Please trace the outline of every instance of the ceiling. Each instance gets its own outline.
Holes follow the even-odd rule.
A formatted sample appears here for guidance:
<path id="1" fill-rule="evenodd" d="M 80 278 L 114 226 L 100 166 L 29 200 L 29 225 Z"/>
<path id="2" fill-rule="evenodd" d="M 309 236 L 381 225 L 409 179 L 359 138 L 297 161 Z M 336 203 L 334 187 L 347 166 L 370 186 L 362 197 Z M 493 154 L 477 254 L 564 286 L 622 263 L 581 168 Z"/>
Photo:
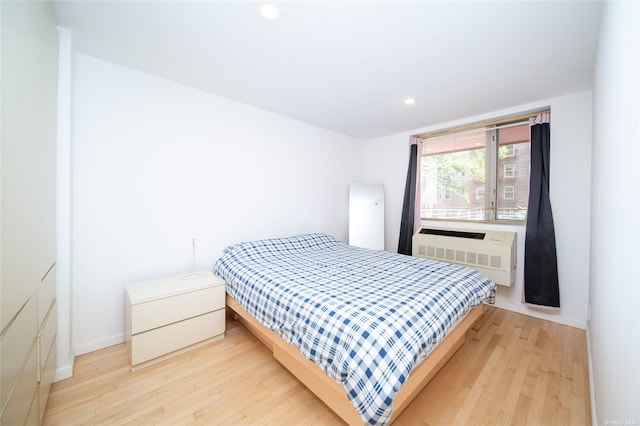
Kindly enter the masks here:
<path id="1" fill-rule="evenodd" d="M 77 51 L 364 140 L 419 128 L 592 88 L 601 10 L 601 2 L 583 1 L 370 1 L 297 1 L 273 2 L 280 10 L 280 19 L 268 22 L 259 15 L 260 1 L 52 1 L 58 24 L 71 30 Z M 403 105 L 405 97 L 415 97 L 415 105 Z"/>

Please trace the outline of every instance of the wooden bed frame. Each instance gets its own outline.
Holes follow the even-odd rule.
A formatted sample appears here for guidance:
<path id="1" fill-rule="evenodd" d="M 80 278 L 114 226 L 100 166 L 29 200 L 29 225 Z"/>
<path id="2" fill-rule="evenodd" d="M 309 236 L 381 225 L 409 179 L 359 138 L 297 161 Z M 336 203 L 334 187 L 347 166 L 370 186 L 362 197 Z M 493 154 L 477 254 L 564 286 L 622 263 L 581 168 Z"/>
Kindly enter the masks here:
<path id="1" fill-rule="evenodd" d="M 304 357 L 296 347 L 286 342 L 273 331 L 265 327 L 250 314 L 236 301 L 227 294 L 226 300 L 227 308 L 231 312 L 235 319 L 239 321 L 271 350 L 274 357 L 330 408 L 349 425 L 363 424 L 361 417 L 355 408 L 347 398 L 345 388 L 322 371 L 320 367 Z M 396 419 L 415 397 L 462 345 L 465 339 L 465 333 L 482 314 L 484 304 L 480 304 L 458 321 L 447 335 L 430 353 L 426 358 L 413 369 L 409 377 L 395 397 L 393 404 L 393 411 L 390 422 Z"/>

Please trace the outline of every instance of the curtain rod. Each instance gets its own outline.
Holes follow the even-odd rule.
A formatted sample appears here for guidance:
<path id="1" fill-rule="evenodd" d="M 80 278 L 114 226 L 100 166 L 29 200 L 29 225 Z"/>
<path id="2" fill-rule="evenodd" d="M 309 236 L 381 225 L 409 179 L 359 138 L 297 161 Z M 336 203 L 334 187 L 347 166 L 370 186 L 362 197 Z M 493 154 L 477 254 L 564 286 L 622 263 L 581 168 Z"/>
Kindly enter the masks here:
<path id="1" fill-rule="evenodd" d="M 427 139 L 432 139 L 453 134 L 456 134 L 468 132 L 488 127 L 499 126 L 495 128 L 502 128 L 507 127 L 517 121 L 524 121 L 543 113 L 550 113 L 550 109 L 544 109 L 533 112 L 511 116 L 507 116 L 497 119 L 488 120 L 471 123 L 446 129 L 434 131 L 416 135 L 421 141 Z"/>

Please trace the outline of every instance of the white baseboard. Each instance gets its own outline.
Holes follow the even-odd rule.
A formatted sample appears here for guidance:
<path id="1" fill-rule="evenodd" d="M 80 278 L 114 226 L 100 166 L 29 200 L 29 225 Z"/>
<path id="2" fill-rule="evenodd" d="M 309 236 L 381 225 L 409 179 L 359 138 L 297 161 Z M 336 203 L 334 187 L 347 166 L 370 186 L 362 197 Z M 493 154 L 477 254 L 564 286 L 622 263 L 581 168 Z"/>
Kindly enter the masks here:
<path id="1" fill-rule="evenodd" d="M 75 346 L 75 352 L 76 356 L 77 356 L 92 352 L 111 346 L 125 342 L 124 341 L 124 333 L 120 333 L 120 334 L 81 345 Z"/>
<path id="2" fill-rule="evenodd" d="M 521 304 L 513 304 L 496 298 L 494 306 L 507 310 L 525 315 L 561 324 L 582 329 L 586 329 L 586 322 L 587 321 L 563 317 L 557 315 L 528 308 Z"/>
<path id="3" fill-rule="evenodd" d="M 589 386 L 590 398 L 592 426 L 596 426 L 599 424 L 597 418 L 597 413 L 595 399 L 595 393 L 594 380 L 592 359 L 591 344 L 590 332 L 589 323 L 587 323 L 586 332 L 587 353 Z"/>
<path id="4" fill-rule="evenodd" d="M 62 348 L 57 348 L 57 355 L 56 370 L 54 373 L 53 382 L 60 381 L 72 377 L 74 369 L 75 355 L 70 348 L 70 353 L 60 353 Z"/>
<path id="5" fill-rule="evenodd" d="M 53 381 L 53 382 L 57 382 L 71 377 L 73 376 L 73 371 L 74 361 L 72 360 L 71 364 L 60 367 L 57 368 L 54 374 Z"/>

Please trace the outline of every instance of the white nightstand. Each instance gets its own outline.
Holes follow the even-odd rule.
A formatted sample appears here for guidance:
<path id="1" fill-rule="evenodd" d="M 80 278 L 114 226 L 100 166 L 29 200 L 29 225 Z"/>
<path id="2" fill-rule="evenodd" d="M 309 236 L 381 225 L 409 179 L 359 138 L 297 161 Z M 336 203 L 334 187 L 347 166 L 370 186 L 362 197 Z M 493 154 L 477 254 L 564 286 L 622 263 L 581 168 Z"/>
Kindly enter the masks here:
<path id="1" fill-rule="evenodd" d="M 148 366 L 178 354 L 224 337 L 225 327 L 225 282 L 209 272 L 201 272 L 183 277 L 179 276 L 131 284 L 126 289 L 125 324 L 126 340 L 130 355 L 131 371 Z"/>

